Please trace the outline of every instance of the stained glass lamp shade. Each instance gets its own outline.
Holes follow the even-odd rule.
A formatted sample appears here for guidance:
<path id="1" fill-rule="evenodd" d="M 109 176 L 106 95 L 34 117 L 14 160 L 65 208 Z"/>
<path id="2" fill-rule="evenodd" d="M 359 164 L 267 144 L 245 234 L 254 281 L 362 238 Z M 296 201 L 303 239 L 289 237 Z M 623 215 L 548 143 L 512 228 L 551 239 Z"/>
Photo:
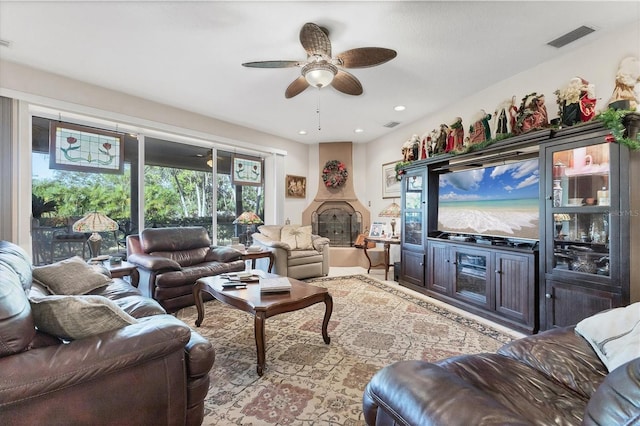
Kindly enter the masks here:
<path id="1" fill-rule="evenodd" d="M 82 218 L 74 223 L 72 228 L 74 232 L 92 233 L 88 240 L 92 258 L 93 257 L 99 256 L 102 236 L 98 233 L 118 230 L 118 223 L 101 213 L 95 212 L 90 212 Z"/>
<path id="2" fill-rule="evenodd" d="M 263 223 L 262 219 L 255 213 L 250 211 L 245 211 L 233 221 L 233 224 L 240 224 L 246 226 L 246 239 L 245 244 L 248 248 L 251 242 L 251 238 L 250 234 L 252 229 L 253 229 L 254 225 L 261 224 Z"/>
<path id="3" fill-rule="evenodd" d="M 401 207 L 396 202 L 392 202 L 379 213 L 379 217 L 391 217 L 391 221 L 390 223 L 392 230 L 392 238 L 395 237 L 395 227 L 396 223 L 395 218 L 399 218 L 401 215 Z"/>

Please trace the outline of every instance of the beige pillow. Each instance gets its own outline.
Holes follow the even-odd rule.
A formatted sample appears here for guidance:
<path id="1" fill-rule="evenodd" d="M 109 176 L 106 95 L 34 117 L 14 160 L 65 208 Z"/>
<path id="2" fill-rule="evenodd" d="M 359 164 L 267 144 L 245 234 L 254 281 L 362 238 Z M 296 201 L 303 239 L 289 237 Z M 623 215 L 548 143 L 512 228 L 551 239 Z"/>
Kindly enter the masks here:
<path id="1" fill-rule="evenodd" d="M 291 250 L 312 250 L 313 248 L 311 235 L 311 226 L 285 225 L 282 229 L 280 238 L 281 242 L 288 244 L 291 248 Z"/>
<path id="2" fill-rule="evenodd" d="M 101 272 L 100 269 L 88 264 L 78 256 L 48 265 L 35 267 L 33 271 L 33 278 L 49 289 L 53 294 L 66 295 L 74 295 L 85 294 L 97 288 L 107 285 L 112 280 Z"/>
<path id="3" fill-rule="evenodd" d="M 42 331 L 66 340 L 80 339 L 124 327 L 130 324 L 136 324 L 137 320 L 125 312 L 112 301 L 103 296 L 91 295 L 70 296 L 55 295 L 43 297 L 32 297 L 30 301 L 36 327 Z"/>
<path id="4" fill-rule="evenodd" d="M 259 232 L 268 238 L 272 240 L 279 241 L 281 236 L 281 232 L 282 226 L 278 225 L 263 225 L 258 228 Z"/>

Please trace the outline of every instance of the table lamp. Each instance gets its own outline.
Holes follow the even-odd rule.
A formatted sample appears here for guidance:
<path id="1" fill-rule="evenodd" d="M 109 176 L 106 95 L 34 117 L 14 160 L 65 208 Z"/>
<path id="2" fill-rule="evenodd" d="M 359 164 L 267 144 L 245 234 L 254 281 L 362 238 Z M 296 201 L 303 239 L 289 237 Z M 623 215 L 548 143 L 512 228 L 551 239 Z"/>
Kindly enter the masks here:
<path id="1" fill-rule="evenodd" d="M 72 228 L 74 232 L 80 232 L 85 233 L 90 232 L 92 233 L 88 240 L 90 250 L 92 258 L 99 256 L 102 238 L 99 232 L 114 231 L 119 229 L 117 222 L 116 222 L 105 215 L 97 212 L 92 212 L 87 214 L 73 224 Z"/>
<path id="2" fill-rule="evenodd" d="M 240 224 L 246 226 L 246 237 L 245 246 L 248 247 L 251 245 L 251 231 L 254 225 L 263 223 L 262 219 L 255 213 L 250 211 L 245 211 L 233 221 L 233 224 Z"/>
<path id="3" fill-rule="evenodd" d="M 396 223 L 395 218 L 399 218 L 401 215 L 401 207 L 396 202 L 392 202 L 379 213 L 379 217 L 391 217 L 391 221 L 390 223 L 392 231 L 392 238 L 395 238 L 395 227 Z"/>

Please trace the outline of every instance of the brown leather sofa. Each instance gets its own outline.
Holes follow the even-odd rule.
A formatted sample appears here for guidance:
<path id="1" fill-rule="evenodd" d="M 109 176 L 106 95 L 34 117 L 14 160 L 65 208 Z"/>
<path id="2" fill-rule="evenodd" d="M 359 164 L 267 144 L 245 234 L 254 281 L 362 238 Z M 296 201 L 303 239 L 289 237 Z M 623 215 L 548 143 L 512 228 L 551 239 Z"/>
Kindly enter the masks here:
<path id="1" fill-rule="evenodd" d="M 413 425 L 417 426 L 440 425 L 634 425 L 640 424 L 640 357 L 627 363 L 609 373 L 587 341 L 575 333 L 574 326 L 552 330 L 517 340 L 504 346 L 495 354 L 464 355 L 432 363 L 424 361 L 403 361 L 392 364 L 377 372 L 366 387 L 363 398 L 364 415 L 368 425 Z"/>
<path id="2" fill-rule="evenodd" d="M 157 300 L 167 312 L 174 312 L 195 303 L 192 293 L 192 288 L 198 278 L 217 275 L 228 272 L 241 271 L 245 270 L 245 264 L 241 257 L 241 253 L 229 247 L 211 247 L 211 241 L 205 227 L 170 227 L 168 228 L 146 228 L 138 235 L 127 236 L 127 261 L 137 266 L 140 276 L 139 287 L 143 295 Z"/>
<path id="3" fill-rule="evenodd" d="M 31 280 L 33 268 L 26 252 L 12 243 L 0 240 L 0 422 L 4 425 L 73 425 L 77 424 L 160 425 L 197 425 L 202 423 L 205 397 L 209 386 L 209 373 L 214 361 L 214 349 L 209 342 L 173 316 L 167 314 L 156 301 L 142 296 L 138 290 L 122 279 L 115 279 L 89 293 L 107 298 L 136 319 L 137 323 L 75 340 L 65 341 L 37 329 L 34 314 L 28 297 L 47 295 L 46 289 Z"/>

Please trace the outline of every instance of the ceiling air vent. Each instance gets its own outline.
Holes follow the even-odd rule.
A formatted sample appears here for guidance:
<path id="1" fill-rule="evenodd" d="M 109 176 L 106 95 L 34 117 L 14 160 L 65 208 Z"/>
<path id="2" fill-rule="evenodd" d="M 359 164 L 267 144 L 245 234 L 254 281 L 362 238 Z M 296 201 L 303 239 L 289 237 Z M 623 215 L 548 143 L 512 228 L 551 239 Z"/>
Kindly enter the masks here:
<path id="1" fill-rule="evenodd" d="M 549 45 L 553 47 L 560 48 L 581 38 L 595 31 L 595 29 L 584 25 L 573 30 L 547 43 Z"/>
<path id="2" fill-rule="evenodd" d="M 399 122 L 391 121 L 383 125 L 383 127 L 391 128 L 395 127 L 401 123 Z"/>

